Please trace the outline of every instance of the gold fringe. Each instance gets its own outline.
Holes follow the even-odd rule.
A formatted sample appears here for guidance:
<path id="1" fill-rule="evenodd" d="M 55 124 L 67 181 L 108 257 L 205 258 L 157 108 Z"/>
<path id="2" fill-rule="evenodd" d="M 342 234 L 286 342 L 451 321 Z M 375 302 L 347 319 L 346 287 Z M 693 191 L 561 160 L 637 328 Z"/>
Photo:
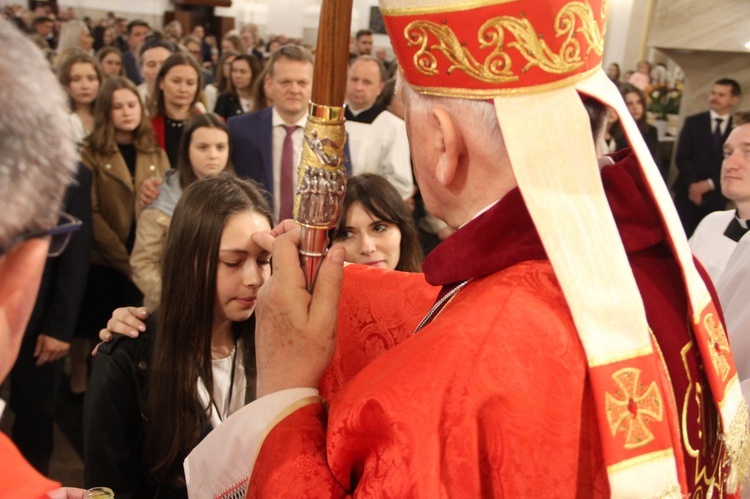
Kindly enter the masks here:
<path id="1" fill-rule="evenodd" d="M 681 489 L 679 485 L 673 485 L 662 491 L 656 495 L 653 495 L 654 499 L 675 499 L 683 497 Z"/>
<path id="2" fill-rule="evenodd" d="M 741 403 L 732 422 L 728 432 L 723 433 L 722 437 L 731 461 L 731 466 L 730 479 L 727 487 L 728 491 L 736 491 L 738 486 L 744 482 L 750 475 L 750 416 L 745 404 Z"/>

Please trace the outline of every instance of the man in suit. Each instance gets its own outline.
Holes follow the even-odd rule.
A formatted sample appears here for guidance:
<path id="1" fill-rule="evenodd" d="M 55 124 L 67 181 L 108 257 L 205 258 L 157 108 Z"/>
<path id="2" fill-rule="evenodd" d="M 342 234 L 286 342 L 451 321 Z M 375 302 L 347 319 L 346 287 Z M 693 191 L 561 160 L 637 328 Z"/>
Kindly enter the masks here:
<path id="1" fill-rule="evenodd" d="M 128 24 L 127 31 L 127 38 L 128 50 L 123 53 L 123 64 L 126 75 L 133 83 L 137 85 L 141 84 L 143 80 L 141 74 L 140 63 L 137 58 L 139 50 L 150 30 L 149 25 L 145 22 L 141 20 L 133 20 Z"/>
<path id="2" fill-rule="evenodd" d="M 722 147 L 732 127 L 731 110 L 739 101 L 741 90 L 739 85 L 735 80 L 725 78 L 715 81 L 709 99 L 709 111 L 687 117 L 679 137 L 675 160 L 679 173 L 674 185 L 676 207 L 687 236 L 691 236 L 700 221 L 709 213 L 724 209 L 727 200 L 721 193 L 719 180 L 722 160 Z"/>
<path id="3" fill-rule="evenodd" d="M 239 176 L 257 181 L 265 188 L 269 203 L 277 220 L 291 218 L 292 214 L 294 190 L 297 184 L 297 169 L 302 149 L 304 128 L 306 123 L 307 105 L 311 97 L 313 70 L 313 58 L 311 53 L 303 47 L 285 44 L 270 56 L 268 73 L 263 83 L 266 94 L 273 101 L 273 106 L 259 111 L 230 118 L 228 124 L 232 146 L 232 160 L 235 170 Z M 289 170 L 281 167 L 290 164 L 293 168 L 288 177 L 283 174 Z M 345 156 L 350 157 L 345 149 Z"/>

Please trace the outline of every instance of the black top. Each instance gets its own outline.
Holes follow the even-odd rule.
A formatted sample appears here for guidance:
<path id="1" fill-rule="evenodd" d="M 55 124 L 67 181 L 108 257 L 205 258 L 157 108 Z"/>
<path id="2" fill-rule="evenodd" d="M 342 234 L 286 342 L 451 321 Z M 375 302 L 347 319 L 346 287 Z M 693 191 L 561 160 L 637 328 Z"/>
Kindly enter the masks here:
<path id="1" fill-rule="evenodd" d="M 180 120 L 174 120 L 165 117 L 165 148 L 170 164 L 174 168 L 176 168 L 179 148 L 184 128 L 186 121 Z"/>
<path id="2" fill-rule="evenodd" d="M 226 120 L 230 117 L 243 114 L 243 111 L 241 103 L 237 95 L 230 92 L 226 92 L 221 94 L 217 100 L 214 110 L 214 112 Z"/>
<path id="3" fill-rule="evenodd" d="M 84 443 L 84 487 L 106 486 L 112 489 L 118 499 L 165 498 L 188 498 L 185 486 L 175 487 L 164 484 L 159 485 L 150 480 L 143 466 L 143 455 L 147 421 L 145 416 L 147 379 L 149 374 L 156 321 L 150 319 L 147 323 L 147 332 L 134 339 L 117 335 L 112 342 L 102 344 L 92 362 L 92 374 L 85 399 L 83 415 Z M 186 454 L 176 460 L 171 473 L 177 480 L 184 479 L 182 464 Z M 210 425 L 203 430 L 202 438 L 211 430 Z"/>
<path id="4" fill-rule="evenodd" d="M 133 144 L 118 144 L 118 148 L 127 166 L 129 171 L 132 178 L 135 178 L 135 172 L 137 151 Z"/>
<path id="5" fill-rule="evenodd" d="M 345 111 L 345 118 L 347 121 L 351 121 L 363 123 L 370 124 L 376 119 L 378 115 L 386 109 L 377 103 L 375 103 L 372 107 L 354 116 L 349 107 L 350 106 L 346 106 Z"/>

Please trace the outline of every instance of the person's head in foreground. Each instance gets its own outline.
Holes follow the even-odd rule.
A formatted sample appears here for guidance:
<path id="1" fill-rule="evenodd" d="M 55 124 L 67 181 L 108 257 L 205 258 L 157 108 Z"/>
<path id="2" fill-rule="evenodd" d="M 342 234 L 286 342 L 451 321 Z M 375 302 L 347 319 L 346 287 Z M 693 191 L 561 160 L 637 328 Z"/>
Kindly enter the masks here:
<path id="1" fill-rule="evenodd" d="M 338 226 L 331 232 L 331 242 L 344 245 L 346 252 L 346 261 L 390 269 L 411 272 L 419 272 L 421 268 L 422 252 L 417 231 L 412 216 L 398 192 L 384 177 L 373 174 L 364 174 L 348 178 L 342 213 Z"/>
<path id="2" fill-rule="evenodd" d="M 48 253 L 57 247 L 65 239 L 63 235 L 44 237 L 43 232 L 56 226 L 64 191 L 75 169 L 75 149 L 68 122 L 68 99 L 41 53 L 29 40 L 7 21 L 0 19 L 0 44 L 6 48 L 0 62 L 0 101 L 3 111 L 0 117 L 0 212 L 4 214 L 0 219 L 0 380 L 5 378 L 15 361 L 31 310 L 34 305 L 42 273 Z"/>

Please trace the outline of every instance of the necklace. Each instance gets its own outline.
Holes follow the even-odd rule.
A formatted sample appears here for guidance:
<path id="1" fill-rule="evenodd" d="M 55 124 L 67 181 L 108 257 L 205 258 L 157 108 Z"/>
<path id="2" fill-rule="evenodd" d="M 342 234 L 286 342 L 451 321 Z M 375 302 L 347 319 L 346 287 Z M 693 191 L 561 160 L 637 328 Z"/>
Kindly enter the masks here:
<path id="1" fill-rule="evenodd" d="M 416 328 L 412 335 L 414 335 L 429 323 L 442 309 L 449 301 L 457 295 L 460 290 L 474 280 L 474 277 L 464 281 L 455 287 L 439 300 L 436 302 Z"/>

